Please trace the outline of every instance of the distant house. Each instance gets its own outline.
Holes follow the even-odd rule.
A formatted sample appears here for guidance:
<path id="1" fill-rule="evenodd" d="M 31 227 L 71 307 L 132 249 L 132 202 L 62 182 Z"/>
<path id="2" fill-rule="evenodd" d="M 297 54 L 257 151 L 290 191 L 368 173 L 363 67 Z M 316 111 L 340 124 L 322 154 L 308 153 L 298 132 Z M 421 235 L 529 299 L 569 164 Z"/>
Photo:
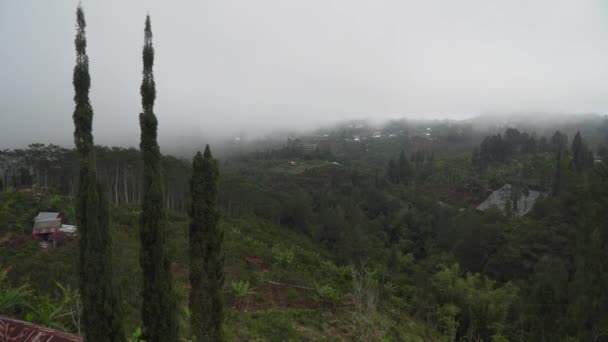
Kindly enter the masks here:
<path id="1" fill-rule="evenodd" d="M 70 225 L 66 225 L 62 223 L 63 215 L 57 212 L 39 212 L 37 216 L 34 219 L 32 234 L 35 240 L 41 241 L 40 242 L 41 247 L 46 248 L 51 242 L 55 247 L 58 242 L 63 241 L 66 235 L 76 235 L 77 231 L 76 226 Z"/>
<path id="2" fill-rule="evenodd" d="M 42 220 L 55 219 L 59 219 L 63 218 L 63 215 L 61 213 L 55 212 L 39 212 L 37 216 L 34 218 L 34 222 L 37 221 Z"/>
<path id="3" fill-rule="evenodd" d="M 35 220 L 32 233 L 36 235 L 41 235 L 50 234 L 61 230 L 62 221 L 61 218 L 55 218 L 53 219 L 49 219 Z"/>
<path id="4" fill-rule="evenodd" d="M 72 225 L 62 224 L 60 231 L 68 235 L 75 235 L 77 234 L 77 230 L 76 226 Z"/>
<path id="5" fill-rule="evenodd" d="M 516 194 L 513 193 L 513 187 L 509 184 L 505 184 L 503 187 L 491 193 L 489 197 L 476 208 L 477 210 L 484 211 L 494 207 L 504 213 L 511 212 L 517 216 L 523 216 L 530 212 L 537 201 L 547 196 L 546 193 L 534 190 L 530 190 Z"/>

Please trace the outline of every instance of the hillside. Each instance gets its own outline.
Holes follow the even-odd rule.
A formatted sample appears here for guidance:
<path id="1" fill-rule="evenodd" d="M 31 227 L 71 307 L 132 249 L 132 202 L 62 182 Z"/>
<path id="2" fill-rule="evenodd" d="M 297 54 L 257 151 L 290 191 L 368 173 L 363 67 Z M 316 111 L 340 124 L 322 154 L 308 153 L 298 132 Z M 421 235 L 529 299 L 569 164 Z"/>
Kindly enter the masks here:
<path id="1" fill-rule="evenodd" d="M 224 300 L 229 311 L 225 322 L 227 340 L 239 341 L 246 340 L 296 341 L 315 340 L 351 340 L 357 333 L 357 316 L 352 295 L 352 269 L 335 265 L 335 256 L 303 235 L 252 217 L 223 220 L 226 250 Z M 5 286 L 27 286 L 31 290 L 27 305 L 18 306 L 12 315 L 19 318 L 25 318 L 34 322 L 77 332 L 70 315 L 65 317 L 72 307 L 63 307 L 62 301 L 66 300 L 59 287 L 77 288 L 77 238 L 68 238 L 57 248 L 41 249 L 36 241 L 21 238 L 21 229 L 28 229 L 29 221 L 40 208 L 70 212 L 69 198 L 35 191 L 2 193 L 3 213 L 2 248 L 0 252 L 3 267 L 9 266 Z M 138 293 L 141 286 L 141 273 L 138 262 L 139 242 L 137 235 L 137 210 L 134 206 L 113 208 L 112 231 L 115 278 L 120 287 L 128 331 L 135 331 L 138 326 L 141 302 Z M 169 217 L 171 235 L 169 239 L 174 260 L 173 271 L 181 298 L 183 335 L 187 329 L 188 275 L 187 244 L 187 218 L 183 213 L 171 212 Z M 394 329 L 393 334 L 418 340 L 429 333 L 422 324 L 406 316 L 399 321 L 380 313 L 374 318 L 386 325 L 383 329 Z M 41 311 L 45 305 L 60 310 L 55 316 L 47 317 Z M 246 262 L 244 258 L 257 258 L 263 261 L 262 265 Z M 249 292 L 237 286 L 244 283 L 249 285 Z"/>
<path id="2" fill-rule="evenodd" d="M 607 274 L 601 261 L 605 253 L 605 231 L 608 171 L 605 163 L 578 134 L 571 143 L 560 131 L 547 138 L 509 128 L 504 133 L 488 135 L 466 155 L 439 156 L 447 141 L 440 137 L 428 150 L 404 144 L 401 152 L 391 153 L 398 146 L 350 145 L 341 156 L 280 149 L 222 159 L 218 201 L 225 252 L 223 299 L 226 307 L 225 336 L 232 341 L 339 340 L 450 341 L 464 339 L 475 341 L 604 341 Z M 33 164 L 34 176 L 5 178 L 11 182 L 0 195 L 0 255 L 4 272 L 0 290 L 0 313 L 78 334 L 78 314 L 82 308 L 77 299 L 78 238 L 68 238 L 57 248 L 42 249 L 32 238 L 32 218 L 40 211 L 58 211 L 64 214 L 64 223 L 75 223 L 74 198 L 70 196 L 69 180 L 74 174 L 71 163 L 64 163 L 57 174 L 46 164 Z M 141 213 L 138 182 L 131 177 L 141 167 L 134 150 L 98 148 L 103 157 L 99 170 L 120 170 L 110 178 L 114 281 L 120 293 L 127 332 L 137 335 L 142 321 L 140 316 L 142 277 L 139 261 L 140 242 L 138 224 Z M 188 224 L 188 161 L 163 156 L 168 214 L 168 243 L 172 271 L 181 306 L 180 337 L 189 337 Z M 495 190 L 510 189 L 500 200 L 501 206 L 479 207 Z M 541 194 L 521 216 L 517 206 L 530 193 Z M 18 154 L 26 156 L 34 151 L 53 156 L 57 149 L 37 145 Z M 384 150 L 369 159 L 363 146 Z M 48 188 L 38 181 L 48 179 Z"/>

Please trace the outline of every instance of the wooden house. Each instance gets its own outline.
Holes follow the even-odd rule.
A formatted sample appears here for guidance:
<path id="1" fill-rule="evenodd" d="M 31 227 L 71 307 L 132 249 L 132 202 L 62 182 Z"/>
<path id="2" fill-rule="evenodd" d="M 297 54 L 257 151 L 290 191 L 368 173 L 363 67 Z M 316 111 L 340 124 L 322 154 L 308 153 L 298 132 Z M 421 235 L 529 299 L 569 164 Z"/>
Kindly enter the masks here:
<path id="1" fill-rule="evenodd" d="M 62 223 L 63 219 L 63 214 L 56 212 L 40 212 L 34 219 L 32 234 L 35 240 L 40 241 L 40 247 L 47 248 L 51 242 L 55 246 L 59 243 L 64 240 L 66 235 L 76 235 L 77 230 L 75 226 L 71 225 L 66 225 Z"/>

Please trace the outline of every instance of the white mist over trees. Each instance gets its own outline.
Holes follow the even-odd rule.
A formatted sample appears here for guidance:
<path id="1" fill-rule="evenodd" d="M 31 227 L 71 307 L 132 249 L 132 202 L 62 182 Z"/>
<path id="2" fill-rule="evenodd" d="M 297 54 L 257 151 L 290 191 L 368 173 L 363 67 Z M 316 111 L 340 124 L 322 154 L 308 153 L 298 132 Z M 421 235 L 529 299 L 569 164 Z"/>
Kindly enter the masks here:
<path id="1" fill-rule="evenodd" d="M 446 3 L 442 1 L 331 1 L 286 2 L 278 0 L 255 3 L 235 0 L 212 4 L 191 0 L 176 5 L 161 1 L 109 1 L 88 1 L 90 52 L 99 58 L 90 71 L 95 90 L 91 100 L 99 116 L 96 121 L 97 143 L 105 145 L 137 146 L 137 119 L 127 115 L 140 110 L 136 85 L 140 82 L 138 22 L 142 12 L 151 11 L 157 24 L 156 45 L 164 53 L 157 58 L 159 88 L 158 113 L 172 115 L 159 129 L 160 146 L 177 145 L 181 136 L 204 137 L 202 144 L 244 131 L 252 137 L 272 129 L 289 127 L 310 128 L 319 123 L 351 118 L 426 117 L 468 117 L 487 112 L 608 113 L 608 100 L 604 93 L 608 61 L 606 7 L 603 1 L 512 1 L 495 4 L 474 0 Z M 64 114 L 71 112 L 70 62 L 73 58 L 71 35 L 72 2 L 4 1 L 0 8 L 0 56 L 0 118 L 11 117 L 11 124 L 0 126 L 0 146 L 13 148 L 28 145 L 34 135 L 37 141 L 71 146 L 70 118 Z M 40 114 L 49 119 L 41 126 Z M 40 60 L 40 51 L 50 51 Z"/>

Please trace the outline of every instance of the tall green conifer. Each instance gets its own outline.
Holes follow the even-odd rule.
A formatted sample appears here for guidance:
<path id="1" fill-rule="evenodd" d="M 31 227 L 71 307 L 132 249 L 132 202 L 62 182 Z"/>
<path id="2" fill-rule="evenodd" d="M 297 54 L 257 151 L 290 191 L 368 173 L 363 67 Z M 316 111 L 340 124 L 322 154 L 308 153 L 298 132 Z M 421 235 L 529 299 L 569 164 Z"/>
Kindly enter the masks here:
<path id="1" fill-rule="evenodd" d="M 399 181 L 402 183 L 407 183 L 409 174 L 409 164 L 407 159 L 403 150 L 400 153 L 399 158 L 397 162 L 398 173 Z"/>
<path id="2" fill-rule="evenodd" d="M 86 53 L 86 36 L 85 31 L 86 23 L 83 10 L 79 5 L 77 9 L 77 31 L 75 43 L 77 57 L 73 75 L 75 109 L 73 115 L 73 120 L 75 125 L 74 138 L 80 161 L 80 167 L 77 212 L 77 220 L 80 238 L 79 285 L 83 302 L 83 315 L 82 320 L 86 341 L 125 341 L 120 304 L 113 290 L 112 279 L 112 264 L 111 236 L 109 230 L 109 222 L 108 201 L 105 188 L 97 180 L 95 155 L 92 132 L 93 111 L 89 100 L 90 78 L 88 70 L 88 57 Z"/>
<path id="3" fill-rule="evenodd" d="M 144 275 L 142 312 L 143 326 L 143 337 L 148 342 L 157 342 L 178 341 L 177 301 L 172 284 L 171 264 L 166 245 L 166 231 L 165 210 L 163 206 L 163 192 L 161 180 L 160 161 L 161 157 L 157 140 L 157 120 L 153 110 L 156 93 L 153 72 L 154 50 L 152 44 L 152 33 L 149 15 L 145 23 L 145 35 L 143 51 L 143 78 L 141 88 L 142 103 L 143 111 L 140 115 L 141 138 L 140 147 L 144 163 L 142 212 L 140 222 L 140 230 L 141 248 L 140 261 Z"/>
<path id="4" fill-rule="evenodd" d="M 197 341 L 221 341 L 223 337 L 222 329 L 223 315 L 223 305 L 221 292 L 224 279 L 223 269 L 224 257 L 222 247 L 224 234 L 218 223 L 219 217 L 217 209 L 218 188 L 217 184 L 219 175 L 217 162 L 213 159 L 208 144 L 202 156 L 199 151 L 193 160 L 193 171 L 190 183 L 191 195 L 191 206 L 189 212 L 191 218 L 189 242 L 190 252 L 190 273 L 191 293 L 190 298 L 191 326 L 192 332 Z"/>
<path id="5" fill-rule="evenodd" d="M 580 175 L 588 171 L 593 168 L 594 160 L 593 152 L 587 147 L 582 138 L 580 132 L 577 132 L 573 140 L 572 145 L 572 164 L 577 175 Z"/>
<path id="6" fill-rule="evenodd" d="M 586 152 L 586 148 L 583 142 L 581 137 L 580 132 L 577 132 L 573 140 L 572 145 L 572 163 L 577 174 L 581 174 L 585 165 L 585 159 L 587 155 Z"/>
<path id="7" fill-rule="evenodd" d="M 562 189 L 564 181 L 562 173 L 563 165 L 562 166 L 566 147 L 568 139 L 567 135 L 564 134 L 557 130 L 551 138 L 552 144 L 552 148 L 555 153 L 556 164 L 555 165 L 555 171 L 552 184 L 552 189 L 551 194 L 555 196 L 559 195 Z"/>

